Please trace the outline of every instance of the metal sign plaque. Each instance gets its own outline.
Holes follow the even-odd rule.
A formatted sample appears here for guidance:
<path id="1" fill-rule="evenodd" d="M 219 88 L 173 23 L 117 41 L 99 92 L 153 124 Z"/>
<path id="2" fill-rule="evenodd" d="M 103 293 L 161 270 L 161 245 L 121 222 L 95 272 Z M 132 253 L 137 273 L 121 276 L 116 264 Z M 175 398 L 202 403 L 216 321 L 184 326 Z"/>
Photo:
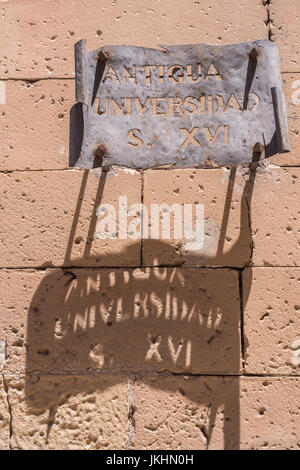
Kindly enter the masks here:
<path id="1" fill-rule="evenodd" d="M 287 122 L 284 97 L 282 92 L 278 51 L 275 44 L 266 40 L 223 46 L 203 44 L 163 46 L 159 49 L 128 46 L 107 46 L 90 52 L 86 52 L 86 40 L 81 40 L 75 47 L 76 69 L 76 100 L 82 104 L 83 122 L 83 133 L 80 154 L 75 166 L 90 168 L 95 166 L 115 164 L 135 168 L 146 168 L 167 165 L 174 167 L 214 167 L 246 163 L 289 150 Z"/>

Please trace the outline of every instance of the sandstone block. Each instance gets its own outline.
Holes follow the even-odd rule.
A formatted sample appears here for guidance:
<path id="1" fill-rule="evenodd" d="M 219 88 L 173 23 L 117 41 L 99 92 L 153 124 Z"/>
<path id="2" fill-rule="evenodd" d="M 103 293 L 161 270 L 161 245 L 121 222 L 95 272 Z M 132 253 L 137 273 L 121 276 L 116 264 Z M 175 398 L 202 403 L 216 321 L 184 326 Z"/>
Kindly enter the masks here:
<path id="1" fill-rule="evenodd" d="M 41 449 L 60 450 L 73 450 L 78 449 L 87 450 L 124 449 L 126 444 L 128 432 L 128 402 L 127 395 L 128 381 L 126 377 L 120 376 L 102 376 L 97 377 L 91 376 L 42 376 L 28 377 L 24 380 L 12 377 L 7 377 L 9 399 L 10 401 L 14 426 L 11 442 L 12 449 L 37 450 Z"/>
<path id="2" fill-rule="evenodd" d="M 300 260 L 299 242 L 300 238 L 299 213 L 300 213 L 299 206 L 294 202 L 299 200 L 300 185 L 299 184 L 300 172 L 299 168 L 294 168 L 284 169 L 267 165 L 260 168 L 257 172 L 254 185 L 251 210 L 251 223 L 254 247 L 253 254 L 253 264 L 257 266 L 299 266 Z"/>
<path id="3" fill-rule="evenodd" d="M 89 172 L 80 170 L 37 172 L 16 172 L 0 175 L 0 181 L 4 189 L 0 207 L 0 261 L 1 267 L 55 266 L 59 265 L 70 266 L 121 266 L 140 265 L 140 245 L 139 240 L 118 237 L 118 223 L 106 232 L 106 225 L 99 230 L 99 222 L 103 219 L 99 211 L 100 205 L 112 204 L 118 218 L 119 196 L 126 196 L 128 205 L 140 203 L 141 197 L 140 174 L 132 170 L 114 169 L 106 174 L 98 168 Z M 128 216 L 128 224 L 138 215 Z M 112 212 L 112 221 L 116 220 Z"/>
<path id="4" fill-rule="evenodd" d="M 244 327 L 245 365 L 247 373 L 256 374 L 287 374 L 296 375 L 300 374 L 300 345 L 299 314 L 300 308 L 299 301 L 300 293 L 299 288 L 300 268 L 255 268 L 244 271 L 243 281 L 244 293 L 250 292 L 248 300 L 244 299 Z"/>
<path id="5" fill-rule="evenodd" d="M 222 168 L 213 170 L 149 170 L 145 172 L 144 181 L 144 203 L 147 207 L 149 220 L 153 205 L 160 206 L 168 204 L 171 218 L 170 231 L 171 235 L 169 239 L 163 240 L 163 224 L 161 220 L 159 237 L 164 242 L 159 250 L 156 246 L 157 241 L 150 238 L 152 225 L 148 227 L 148 239 L 143 240 L 143 265 L 150 265 L 218 266 L 243 266 L 249 263 L 251 250 L 251 238 L 249 228 L 248 211 L 246 199 L 248 195 L 248 187 L 240 170 Z M 199 230 L 203 225 L 204 218 L 204 240 L 199 243 L 185 235 L 185 219 L 184 204 L 193 204 L 193 224 L 192 231 L 196 231 L 196 206 L 203 207 L 203 215 L 199 216 Z M 173 204 L 180 205 L 182 217 L 182 231 L 180 238 L 174 230 L 179 226 L 176 212 L 171 210 Z M 160 216 L 164 210 L 161 206 Z"/>

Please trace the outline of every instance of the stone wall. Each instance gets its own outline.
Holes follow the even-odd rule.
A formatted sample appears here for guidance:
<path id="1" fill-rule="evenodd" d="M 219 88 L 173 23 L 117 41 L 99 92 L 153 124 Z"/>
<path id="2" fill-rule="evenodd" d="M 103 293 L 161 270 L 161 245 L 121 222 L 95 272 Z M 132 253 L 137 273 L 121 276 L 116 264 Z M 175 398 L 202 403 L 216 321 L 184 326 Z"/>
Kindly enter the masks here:
<path id="1" fill-rule="evenodd" d="M 0 186 L 0 449 L 295 449 L 300 447 L 299 410 L 300 333 L 299 328 L 300 300 L 299 141 L 300 79 L 300 1 L 262 0 L 151 0 L 0 0 L 1 29 L 0 94 Z M 224 44 L 268 38 L 276 42 L 280 50 L 282 78 L 287 105 L 291 151 L 250 168 L 198 170 L 149 170 L 142 172 L 114 167 L 105 172 L 98 168 L 90 171 L 69 168 L 69 116 L 75 102 L 74 43 L 86 37 L 89 50 L 105 45 L 124 44 L 153 47 L 159 44 L 209 43 Z M 97 208 L 100 203 L 117 203 L 119 195 L 127 195 L 129 203 L 203 203 L 205 214 L 205 241 L 198 253 L 187 252 L 184 240 L 104 240 L 97 237 Z"/>

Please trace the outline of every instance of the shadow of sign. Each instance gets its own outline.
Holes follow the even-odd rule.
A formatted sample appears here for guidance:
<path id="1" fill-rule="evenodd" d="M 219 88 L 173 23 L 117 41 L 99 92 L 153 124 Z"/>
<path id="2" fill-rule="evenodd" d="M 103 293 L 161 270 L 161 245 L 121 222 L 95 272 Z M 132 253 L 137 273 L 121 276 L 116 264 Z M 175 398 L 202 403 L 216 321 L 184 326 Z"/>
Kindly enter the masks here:
<path id="1" fill-rule="evenodd" d="M 90 380 L 85 384 L 76 380 L 76 374 L 97 375 L 100 389 L 106 387 L 105 377 L 101 383 L 101 374 L 115 374 L 116 381 L 120 375 L 172 377 L 187 374 L 219 377 L 207 378 L 206 394 L 201 391 L 185 391 L 186 398 L 197 404 L 205 405 L 208 413 L 208 422 L 205 431 L 209 444 L 219 407 L 224 408 L 224 448 L 239 448 L 239 375 L 242 369 L 241 360 L 242 355 L 241 320 L 250 289 L 251 281 L 242 288 L 240 269 L 216 268 L 147 267 L 143 268 L 57 268 L 46 274 L 35 293 L 28 310 L 26 373 L 26 399 L 29 407 L 34 413 L 49 410 L 48 435 L 54 422 L 57 408 L 71 396 L 89 390 Z M 224 259 L 231 256 L 234 250 L 239 250 L 241 241 L 245 242 L 245 233 L 248 222 L 255 170 L 252 169 L 242 197 L 241 229 L 239 238 L 229 253 L 224 254 Z M 235 170 L 232 168 L 219 243 L 218 257 L 221 253 L 225 237 Z M 153 380 L 152 386 L 165 388 L 171 392 L 177 388 L 173 380 Z M 155 256 L 167 245 L 164 241 L 149 240 Z M 92 217 L 87 243 L 95 230 L 96 219 Z M 46 374 L 53 374 L 58 379 L 49 383 Z M 101 200 L 100 189 L 95 204 L 95 211 Z M 114 256 L 121 260 L 120 253 L 108 257 L 107 266 Z M 72 231 L 69 246 L 73 243 Z M 103 188 L 103 180 L 98 185 Z M 248 244 L 253 243 L 248 236 Z M 79 207 L 75 214 L 78 218 Z"/>

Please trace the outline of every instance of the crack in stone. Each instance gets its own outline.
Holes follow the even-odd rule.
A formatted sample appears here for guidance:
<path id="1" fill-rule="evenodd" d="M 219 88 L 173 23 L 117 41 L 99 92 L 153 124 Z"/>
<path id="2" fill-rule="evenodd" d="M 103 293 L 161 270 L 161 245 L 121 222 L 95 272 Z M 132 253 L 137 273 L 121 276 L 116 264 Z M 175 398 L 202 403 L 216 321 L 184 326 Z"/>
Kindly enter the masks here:
<path id="1" fill-rule="evenodd" d="M 208 421 L 211 408 L 211 404 L 210 403 L 207 409 L 206 416 L 204 422 L 204 423 L 200 428 L 201 431 L 206 441 L 206 450 L 208 450 L 208 448 L 210 441 L 210 437 L 211 437 L 209 432 L 207 428 L 207 423 Z"/>
<path id="2" fill-rule="evenodd" d="M 6 375 L 2 374 L 4 390 L 6 397 L 7 404 L 9 416 L 10 417 L 9 422 L 9 440 L 8 442 L 9 450 L 11 450 L 11 441 L 13 433 L 13 424 L 12 409 L 9 398 L 8 385 L 6 381 L 5 376 Z"/>
<path id="3" fill-rule="evenodd" d="M 127 440 L 125 444 L 125 449 L 128 450 L 132 448 L 132 443 L 135 433 L 135 420 L 134 415 L 135 411 L 134 402 L 134 385 L 136 380 L 136 376 L 134 375 L 129 375 L 128 388 L 128 433 Z"/>
<path id="4" fill-rule="evenodd" d="M 252 227 L 251 208 L 252 192 L 256 174 L 258 168 L 260 164 L 259 162 L 250 165 L 248 175 L 249 181 L 249 185 L 251 193 L 250 195 L 248 191 L 245 196 L 245 202 L 247 207 L 248 225 L 248 229 L 250 234 L 251 240 L 249 245 L 250 247 L 250 253 L 249 262 L 245 267 L 253 266 L 252 265 L 253 260 L 254 244 Z M 246 185 L 247 183 L 245 176 L 247 176 L 246 175 L 242 175 L 245 182 Z"/>
<path id="5" fill-rule="evenodd" d="M 270 9 L 270 8 L 272 1 L 273 0 L 262 0 L 262 4 L 266 7 L 267 17 L 266 21 L 265 22 L 268 34 L 268 40 L 273 41 L 272 37 L 273 35 L 271 26 L 272 24 Z"/>
<path id="6" fill-rule="evenodd" d="M 244 312 L 243 291 L 243 278 L 244 268 L 243 270 L 239 272 L 239 287 L 240 307 L 240 325 L 241 345 L 241 351 L 242 365 L 243 373 L 245 373 L 245 350 L 244 329 Z"/>
<path id="7" fill-rule="evenodd" d="M 212 408 L 212 404 L 210 403 L 207 408 L 206 415 L 204 419 L 204 423 L 202 424 L 196 424 L 200 431 L 205 444 L 205 450 L 209 450 L 208 449 L 212 433 L 209 431 L 209 427 L 208 423 L 210 415 L 211 410 Z"/>
<path id="8" fill-rule="evenodd" d="M 241 346 L 241 354 L 243 374 L 245 374 L 245 367 L 246 345 L 245 341 L 244 320 L 244 311 L 243 288 L 243 276 L 246 268 L 252 266 L 253 262 L 254 244 L 252 227 L 251 208 L 251 204 L 253 187 L 257 170 L 260 164 L 261 163 L 257 162 L 249 166 L 249 171 L 247 176 L 249 179 L 248 181 L 251 193 L 247 192 L 245 196 L 245 201 L 247 208 L 247 214 L 248 228 L 250 235 L 250 252 L 249 263 L 241 270 L 239 270 L 239 287 L 240 309 L 240 324 Z M 247 184 L 246 175 L 242 175 L 245 181 L 245 184 Z"/>

